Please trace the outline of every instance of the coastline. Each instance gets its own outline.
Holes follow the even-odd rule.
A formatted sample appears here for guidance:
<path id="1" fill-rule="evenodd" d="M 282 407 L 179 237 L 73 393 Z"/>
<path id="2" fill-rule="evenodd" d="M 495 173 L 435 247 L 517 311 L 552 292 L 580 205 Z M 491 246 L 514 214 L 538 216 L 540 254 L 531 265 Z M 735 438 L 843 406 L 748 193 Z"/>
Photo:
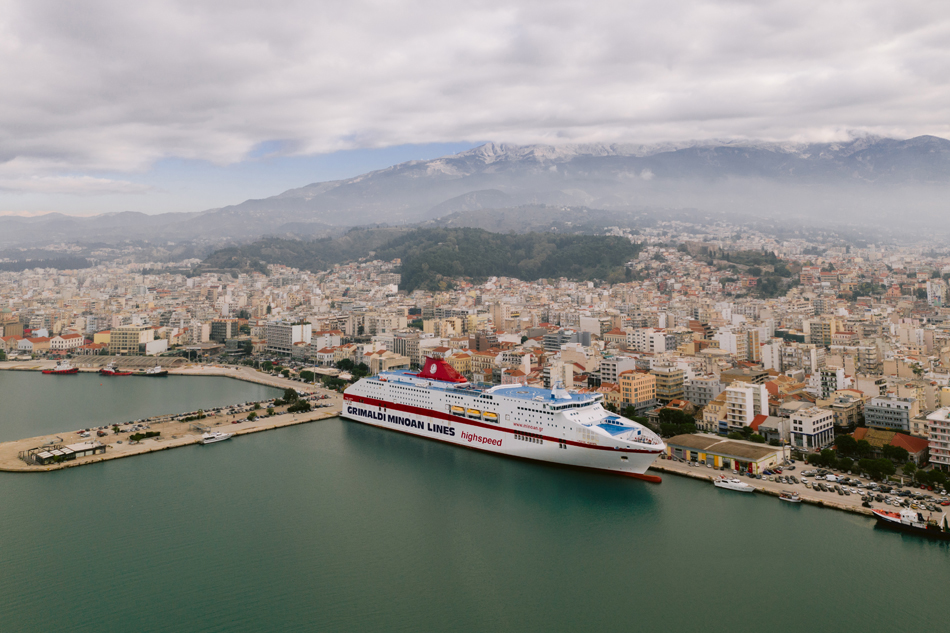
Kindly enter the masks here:
<path id="1" fill-rule="evenodd" d="M 861 499 L 859 495 L 841 496 L 836 493 L 817 491 L 813 488 L 807 488 L 801 484 L 785 484 L 756 479 L 749 482 L 756 488 L 755 492 L 779 498 L 782 490 L 791 490 L 799 494 L 802 503 L 851 513 L 869 517 L 873 517 L 872 509 L 893 509 L 892 507 L 876 501 L 871 502 L 872 508 L 866 508 L 861 505 Z M 707 481 L 711 484 L 714 478 L 722 474 L 732 476 L 731 472 L 708 469 L 703 466 L 689 466 L 683 463 L 667 460 L 657 460 L 650 468 L 660 472 Z"/>

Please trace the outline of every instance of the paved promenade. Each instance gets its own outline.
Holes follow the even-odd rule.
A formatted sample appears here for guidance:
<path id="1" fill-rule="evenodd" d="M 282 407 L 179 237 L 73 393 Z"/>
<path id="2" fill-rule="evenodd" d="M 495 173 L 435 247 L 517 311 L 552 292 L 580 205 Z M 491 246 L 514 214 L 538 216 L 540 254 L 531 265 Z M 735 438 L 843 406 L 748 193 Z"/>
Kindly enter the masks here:
<path id="1" fill-rule="evenodd" d="M 762 493 L 778 497 L 782 490 L 786 490 L 798 493 L 803 502 L 870 516 L 872 509 L 881 509 L 894 510 L 894 507 L 875 501 L 871 502 L 872 508 L 863 507 L 860 495 L 854 494 L 843 496 L 834 491 L 826 492 L 811 487 L 807 488 L 802 484 L 785 484 L 771 481 L 747 478 L 743 476 L 740 480 L 756 488 L 756 494 Z M 691 477 L 711 482 L 714 478 L 720 475 L 734 476 L 732 471 L 721 471 L 701 465 L 691 466 L 686 463 L 674 460 L 658 459 L 650 468 L 655 471 Z M 801 470 L 811 470 L 809 466 L 798 463 L 794 471 L 784 470 L 783 475 L 794 475 L 801 481 Z M 726 494 L 745 494 L 740 492 L 722 491 L 709 484 L 710 492 L 716 491 Z M 814 477 L 808 477 L 809 481 L 815 481 Z M 870 481 L 862 479 L 865 485 Z M 929 513 L 923 510 L 925 516 Z"/>

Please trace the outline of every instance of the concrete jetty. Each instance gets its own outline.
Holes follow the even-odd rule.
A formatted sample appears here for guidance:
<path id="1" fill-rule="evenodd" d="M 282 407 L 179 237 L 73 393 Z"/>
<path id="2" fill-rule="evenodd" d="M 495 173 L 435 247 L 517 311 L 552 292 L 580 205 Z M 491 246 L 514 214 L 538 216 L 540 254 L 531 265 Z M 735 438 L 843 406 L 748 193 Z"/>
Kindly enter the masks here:
<path id="1" fill-rule="evenodd" d="M 314 401 L 318 407 L 306 413 L 285 413 L 286 406 L 275 409 L 275 415 L 267 416 L 265 406 L 256 412 L 261 416 L 252 421 L 234 422 L 246 418 L 247 412 L 231 414 L 227 411 L 235 407 L 221 407 L 222 411 L 199 420 L 183 421 L 181 415 L 168 415 L 151 418 L 138 424 L 142 431 L 160 432 L 159 436 L 132 443 L 128 440 L 133 433 L 131 423 L 119 425 L 121 433 L 115 434 L 111 427 L 101 438 L 93 430 L 89 438 L 80 437 L 79 431 L 54 434 L 0 443 L 0 471 L 25 473 L 32 472 L 45 472 L 160 451 L 200 443 L 202 434 L 207 430 L 216 430 L 241 435 L 254 433 L 327 419 L 340 415 L 343 397 L 335 393 L 335 397 Z M 84 441 L 98 441 L 105 446 L 105 453 L 76 458 L 72 460 L 43 465 L 31 464 L 21 459 L 21 455 L 32 449 L 78 443 Z"/>

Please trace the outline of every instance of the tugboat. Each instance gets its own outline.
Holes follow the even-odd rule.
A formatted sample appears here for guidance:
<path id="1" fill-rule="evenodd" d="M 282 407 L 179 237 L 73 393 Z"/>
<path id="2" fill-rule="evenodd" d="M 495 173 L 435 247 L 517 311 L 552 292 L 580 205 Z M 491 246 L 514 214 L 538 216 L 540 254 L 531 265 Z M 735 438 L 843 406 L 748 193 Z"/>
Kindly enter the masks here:
<path id="1" fill-rule="evenodd" d="M 741 492 L 754 492 L 756 488 L 743 482 L 737 478 L 728 478 L 721 475 L 713 480 L 714 486 L 725 489 Z"/>
<path id="2" fill-rule="evenodd" d="M 879 524 L 890 528 L 931 538 L 950 540 L 950 527 L 946 515 L 942 515 L 939 521 L 924 518 L 920 512 L 907 509 L 897 512 L 875 509 L 871 510 Z"/>
<path id="3" fill-rule="evenodd" d="M 116 368 L 115 361 L 109 363 L 106 367 L 101 368 L 99 372 L 101 375 L 110 376 L 128 376 L 132 375 L 132 372 L 125 371 L 121 371 Z"/>
<path id="4" fill-rule="evenodd" d="M 134 374 L 138 376 L 153 377 L 164 377 L 168 376 L 168 371 L 163 369 L 158 364 L 154 367 L 141 372 Z"/>
<path id="5" fill-rule="evenodd" d="M 53 374 L 57 375 L 74 374 L 78 373 L 78 368 L 73 366 L 67 361 L 64 360 L 57 363 L 57 364 L 53 369 L 43 370 L 42 374 Z"/>

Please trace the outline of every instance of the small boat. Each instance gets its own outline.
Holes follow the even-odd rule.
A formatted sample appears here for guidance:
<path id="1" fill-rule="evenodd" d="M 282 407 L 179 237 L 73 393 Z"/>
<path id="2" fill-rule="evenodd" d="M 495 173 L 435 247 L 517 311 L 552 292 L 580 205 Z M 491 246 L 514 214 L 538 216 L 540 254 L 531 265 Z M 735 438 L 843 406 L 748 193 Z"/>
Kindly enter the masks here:
<path id="1" fill-rule="evenodd" d="M 134 374 L 138 376 L 153 377 L 164 377 L 168 376 L 168 371 L 163 369 L 158 364 L 154 367 L 141 372 Z"/>
<path id="2" fill-rule="evenodd" d="M 465 411 L 465 407 L 455 406 L 451 406 L 451 413 L 455 415 L 464 416 Z"/>
<path id="3" fill-rule="evenodd" d="M 875 509 L 871 510 L 879 524 L 889 528 L 937 539 L 950 540 L 950 523 L 945 515 L 941 515 L 940 520 L 924 519 L 922 513 L 907 509 L 898 512 Z"/>
<path id="4" fill-rule="evenodd" d="M 213 431 L 202 434 L 201 444 L 205 445 L 230 439 L 235 434 L 216 431 Z"/>
<path id="5" fill-rule="evenodd" d="M 67 361 L 64 360 L 57 363 L 57 365 L 52 369 L 42 371 L 43 374 L 53 374 L 57 375 L 62 374 L 74 374 L 78 373 L 78 368 L 73 366 Z"/>
<path id="6" fill-rule="evenodd" d="M 132 372 L 126 371 L 122 371 L 118 370 L 116 366 L 114 361 L 109 363 L 106 367 L 101 368 L 99 372 L 101 375 L 110 376 L 128 376 L 132 375 Z"/>
<path id="7" fill-rule="evenodd" d="M 720 475 L 713 480 L 714 486 L 725 489 L 741 492 L 754 492 L 756 488 L 743 482 L 737 478 L 731 478 Z"/>
<path id="8" fill-rule="evenodd" d="M 790 491 L 782 491 L 779 497 L 781 500 L 786 501 L 792 503 L 800 503 L 801 499 L 797 492 Z"/>
<path id="9" fill-rule="evenodd" d="M 497 413 L 493 412 L 485 411 L 483 414 L 483 419 L 487 421 L 494 422 L 498 422 L 498 417 Z"/>

